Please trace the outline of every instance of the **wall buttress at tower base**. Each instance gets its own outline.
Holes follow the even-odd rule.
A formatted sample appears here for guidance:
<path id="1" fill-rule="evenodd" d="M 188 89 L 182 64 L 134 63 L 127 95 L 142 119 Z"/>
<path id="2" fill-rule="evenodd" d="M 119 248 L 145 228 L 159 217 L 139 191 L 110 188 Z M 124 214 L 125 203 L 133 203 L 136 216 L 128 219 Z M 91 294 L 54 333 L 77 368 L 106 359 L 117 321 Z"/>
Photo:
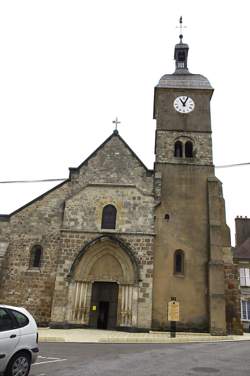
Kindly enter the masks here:
<path id="1" fill-rule="evenodd" d="M 208 264 L 209 307 L 210 334 L 215 335 L 242 334 L 241 324 L 240 323 L 239 294 L 237 273 L 234 273 L 234 266 L 232 260 L 232 253 L 230 239 L 230 230 L 226 224 L 224 199 L 223 199 L 221 182 L 214 176 L 208 179 L 208 198 L 209 214 L 210 260 Z"/>

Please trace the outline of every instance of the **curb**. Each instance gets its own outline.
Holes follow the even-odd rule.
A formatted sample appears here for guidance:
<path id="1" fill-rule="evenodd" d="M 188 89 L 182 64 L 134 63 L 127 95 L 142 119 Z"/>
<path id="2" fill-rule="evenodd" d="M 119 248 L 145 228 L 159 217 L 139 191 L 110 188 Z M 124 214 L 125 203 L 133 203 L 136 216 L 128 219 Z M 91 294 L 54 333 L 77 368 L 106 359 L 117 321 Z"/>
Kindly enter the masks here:
<path id="1" fill-rule="evenodd" d="M 142 338 L 138 337 L 122 338 L 116 337 L 93 339 L 94 338 L 84 340 L 77 338 L 67 338 L 66 336 L 62 337 L 42 337 L 38 338 L 40 343 L 47 343 L 51 342 L 64 343 L 88 343 L 111 344 L 155 344 L 175 344 L 180 343 L 178 344 L 185 343 L 208 343 L 229 342 L 250 341 L 250 338 L 247 339 L 235 338 L 233 336 L 223 337 L 215 337 L 187 338 L 183 337 L 169 338 Z"/>
<path id="2" fill-rule="evenodd" d="M 59 337 L 45 337 L 39 336 L 39 343 L 48 342 L 66 342 L 65 338 Z"/>
<path id="3" fill-rule="evenodd" d="M 187 343 L 200 343 L 222 342 L 229 341 L 231 342 L 235 340 L 232 338 L 226 338 L 228 339 L 220 338 L 180 338 L 176 337 L 178 338 L 143 338 L 145 339 L 139 338 L 128 338 L 124 339 L 118 338 L 101 339 L 97 342 L 100 343 L 131 343 L 131 344 L 135 343 L 148 344 L 146 343 L 158 344 L 162 344 L 166 343 L 166 344 Z"/>

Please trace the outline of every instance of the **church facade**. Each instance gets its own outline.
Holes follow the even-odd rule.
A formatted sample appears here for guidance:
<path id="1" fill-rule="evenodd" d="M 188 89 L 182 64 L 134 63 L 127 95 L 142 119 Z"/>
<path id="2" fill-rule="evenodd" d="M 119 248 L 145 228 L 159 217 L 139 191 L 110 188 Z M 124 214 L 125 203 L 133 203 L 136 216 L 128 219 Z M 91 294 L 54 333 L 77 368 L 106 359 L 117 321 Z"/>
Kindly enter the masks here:
<path id="1" fill-rule="evenodd" d="M 189 73 L 187 63 L 189 46 L 181 41 L 175 47 L 176 68 L 174 74 L 164 75 L 155 88 L 154 101 L 154 118 L 156 122 L 155 157 L 154 170 L 149 170 L 120 136 L 117 130 L 77 168 L 70 168 L 69 178 L 57 186 L 11 214 L 0 216 L 0 302 L 8 304 L 24 306 L 32 312 L 40 325 L 49 325 L 53 327 L 71 327 L 86 326 L 95 328 L 133 330 L 164 330 L 170 327 L 167 309 L 169 301 L 174 298 L 180 303 L 180 320 L 176 327 L 181 330 L 209 331 L 213 334 L 225 334 L 229 332 L 240 332 L 240 305 L 238 280 L 232 260 L 229 229 L 226 224 L 224 202 L 221 183 L 215 176 L 212 155 L 210 104 L 213 90 L 208 80 L 203 76 Z"/>

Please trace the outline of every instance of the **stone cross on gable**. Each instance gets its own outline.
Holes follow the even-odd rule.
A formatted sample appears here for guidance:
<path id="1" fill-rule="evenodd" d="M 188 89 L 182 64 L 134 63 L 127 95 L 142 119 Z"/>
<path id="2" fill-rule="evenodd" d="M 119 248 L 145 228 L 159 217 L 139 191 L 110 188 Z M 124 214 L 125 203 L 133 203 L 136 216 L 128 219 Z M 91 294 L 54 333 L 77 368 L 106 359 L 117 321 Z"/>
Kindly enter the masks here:
<path id="1" fill-rule="evenodd" d="M 118 120 L 117 116 L 116 119 L 113 121 L 111 122 L 115 124 L 115 131 L 117 131 L 117 128 L 118 124 L 122 123 L 119 121 Z"/>

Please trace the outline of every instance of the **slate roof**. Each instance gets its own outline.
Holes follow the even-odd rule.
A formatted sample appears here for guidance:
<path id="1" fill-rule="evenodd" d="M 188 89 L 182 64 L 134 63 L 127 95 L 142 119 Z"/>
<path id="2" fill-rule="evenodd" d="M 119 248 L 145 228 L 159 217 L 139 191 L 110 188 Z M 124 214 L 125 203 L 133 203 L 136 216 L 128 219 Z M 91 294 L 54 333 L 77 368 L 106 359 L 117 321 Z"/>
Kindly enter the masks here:
<path id="1" fill-rule="evenodd" d="M 250 261 L 250 238 L 246 239 L 241 245 L 237 246 L 234 250 L 234 258 L 241 259 L 249 259 Z"/>
<path id="2" fill-rule="evenodd" d="M 183 74 L 177 73 L 179 74 L 166 74 L 162 76 L 157 86 L 159 88 L 178 88 L 185 89 L 183 88 L 190 89 L 206 89 L 213 90 L 213 89 L 210 83 L 207 78 L 199 74 L 190 74 L 192 73 Z"/>

